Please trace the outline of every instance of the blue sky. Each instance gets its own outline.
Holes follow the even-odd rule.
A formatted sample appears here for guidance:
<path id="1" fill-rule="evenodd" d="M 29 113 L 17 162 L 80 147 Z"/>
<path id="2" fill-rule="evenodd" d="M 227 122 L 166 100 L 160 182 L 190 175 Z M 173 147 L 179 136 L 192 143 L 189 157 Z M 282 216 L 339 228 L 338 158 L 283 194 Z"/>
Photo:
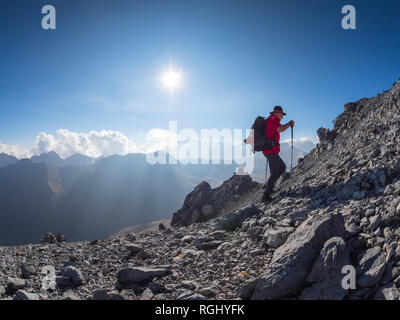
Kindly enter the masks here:
<path id="1" fill-rule="evenodd" d="M 0 13 L 0 141 L 4 144 L 33 147 L 37 135 L 41 132 L 56 135 L 56 130 L 63 129 L 80 133 L 105 130 L 120 131 L 129 139 L 142 144 L 145 133 L 154 128 L 168 129 L 168 120 L 177 120 L 179 129 L 224 128 L 248 128 L 257 115 L 267 115 L 275 104 L 281 104 L 288 114 L 286 120 L 296 120 L 296 137 L 316 137 L 316 130 L 321 126 L 331 128 L 333 119 L 343 111 L 343 105 L 347 102 L 373 96 L 392 85 L 400 76 L 400 43 L 398 33 L 400 29 L 400 3 L 396 1 L 302 1 L 194 0 L 176 1 L 66 0 L 2 0 Z M 160 77 L 170 64 L 182 71 L 182 86 L 171 96 L 169 90 L 160 84 Z M 41 28 L 41 7 L 47 4 L 54 5 L 57 11 L 57 30 L 46 31 Z M 348 3 L 354 5 L 357 11 L 357 30 L 342 30 L 341 25 L 341 8 Z M 290 134 L 285 133 L 282 138 L 288 138 Z"/>

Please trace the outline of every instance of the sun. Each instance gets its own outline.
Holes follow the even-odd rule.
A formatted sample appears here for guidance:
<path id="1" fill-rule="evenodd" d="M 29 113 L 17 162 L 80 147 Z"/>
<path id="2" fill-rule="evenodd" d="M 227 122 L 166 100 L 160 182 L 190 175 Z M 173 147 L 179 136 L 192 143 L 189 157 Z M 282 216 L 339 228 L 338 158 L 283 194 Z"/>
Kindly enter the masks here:
<path id="1" fill-rule="evenodd" d="M 182 76 L 182 72 L 173 70 L 171 67 L 170 69 L 163 74 L 162 79 L 163 84 L 171 90 L 172 90 L 178 87 L 181 83 Z"/>

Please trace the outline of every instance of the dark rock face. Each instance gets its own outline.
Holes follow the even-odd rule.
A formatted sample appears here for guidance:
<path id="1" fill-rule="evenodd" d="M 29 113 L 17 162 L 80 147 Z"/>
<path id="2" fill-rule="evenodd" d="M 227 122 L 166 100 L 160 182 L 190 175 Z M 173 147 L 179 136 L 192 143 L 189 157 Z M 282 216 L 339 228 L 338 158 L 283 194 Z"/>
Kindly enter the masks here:
<path id="1" fill-rule="evenodd" d="M 326 241 L 333 237 L 344 237 L 345 231 L 343 218 L 341 214 L 334 214 L 330 215 L 311 217 L 304 222 L 295 232 L 290 235 L 285 244 L 276 250 L 271 264 L 264 274 L 259 279 L 251 299 L 262 300 L 277 299 L 290 297 L 296 295 L 301 291 L 310 272 L 314 262 Z"/>
<path id="2" fill-rule="evenodd" d="M 317 132 L 317 134 L 319 138 L 321 144 L 333 142 L 336 136 L 336 132 L 332 131 L 328 129 L 323 128 L 319 128 Z"/>
<path id="3" fill-rule="evenodd" d="M 193 223 L 204 221 L 207 217 L 202 212 L 203 207 L 207 206 L 212 206 L 214 201 L 210 185 L 204 181 L 197 186 L 196 186 L 194 190 L 186 196 L 184 203 L 181 209 L 174 213 L 171 222 L 171 226 L 175 227 L 182 226 L 187 226 Z"/>
<path id="4" fill-rule="evenodd" d="M 219 187 L 212 190 L 209 184 L 204 181 L 197 186 L 195 188 L 192 192 L 188 194 L 181 209 L 174 213 L 171 223 L 171 226 L 176 227 L 187 226 L 194 223 L 207 221 L 215 217 L 218 213 L 225 205 L 233 200 L 238 200 L 244 194 L 258 185 L 257 183 L 252 181 L 251 177 L 247 175 L 235 175 L 226 181 Z"/>
<path id="5" fill-rule="evenodd" d="M 304 290 L 299 299 L 308 300 L 341 300 L 348 294 L 348 290 L 342 288 L 342 282 L 343 277 L 342 270 L 344 266 L 351 265 L 350 256 L 350 251 L 342 238 L 335 237 L 328 240 L 325 244 L 314 264 L 312 269 L 306 281 L 313 284 Z"/>
<path id="6" fill-rule="evenodd" d="M 382 277 L 385 270 L 386 265 L 385 256 L 382 251 L 380 247 L 375 247 L 370 249 L 359 255 L 358 260 L 358 275 L 357 282 L 360 286 L 365 287 L 369 287 L 373 286 L 380 281 Z"/>
<path id="7" fill-rule="evenodd" d="M 55 236 L 50 232 L 48 232 L 48 234 L 47 232 L 42 240 L 43 243 L 48 243 L 52 244 L 57 242 L 57 240 Z"/>
<path id="8" fill-rule="evenodd" d="M 229 213 L 229 214 L 225 216 L 222 220 L 217 223 L 216 228 L 221 230 L 228 231 L 233 231 L 238 228 L 242 226 L 243 223 L 246 219 L 251 217 L 260 213 L 259 209 L 256 206 L 252 205 L 250 206 L 245 208 L 239 211 Z"/>
<path id="9" fill-rule="evenodd" d="M 146 281 L 151 281 L 155 277 L 160 277 L 167 274 L 168 270 L 164 268 L 139 267 L 128 267 L 119 271 L 117 275 L 118 280 L 122 283 L 126 284 L 139 282 Z"/>

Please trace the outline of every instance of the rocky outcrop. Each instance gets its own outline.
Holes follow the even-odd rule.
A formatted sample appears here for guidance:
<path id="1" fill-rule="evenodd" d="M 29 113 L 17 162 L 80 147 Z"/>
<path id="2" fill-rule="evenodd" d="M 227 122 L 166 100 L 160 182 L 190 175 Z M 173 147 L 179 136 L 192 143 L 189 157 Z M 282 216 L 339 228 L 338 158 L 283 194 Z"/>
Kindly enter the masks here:
<path id="1" fill-rule="evenodd" d="M 197 186 L 195 188 L 192 192 L 188 194 L 181 209 L 174 213 L 171 222 L 171 226 L 176 227 L 187 226 L 194 223 L 203 222 L 207 221 L 215 217 L 221 209 L 225 207 L 227 203 L 240 199 L 241 196 L 257 186 L 258 186 L 258 183 L 252 181 L 251 177 L 247 175 L 235 175 L 226 181 L 219 187 L 212 190 L 209 184 L 204 181 Z"/>
<path id="2" fill-rule="evenodd" d="M 351 266 L 350 251 L 342 238 L 338 237 L 334 237 L 325 242 L 324 246 L 314 264 L 307 278 L 307 282 L 311 284 L 311 286 L 305 289 L 301 294 L 300 299 L 305 300 L 342 300 L 347 295 L 349 290 L 343 288 L 342 284 L 343 276 L 342 271 L 344 266 Z"/>
<path id="3" fill-rule="evenodd" d="M 259 208 L 253 205 L 251 205 L 239 211 L 232 212 L 228 214 L 216 224 L 216 229 L 219 229 L 227 231 L 233 231 L 238 228 L 242 226 L 243 222 L 247 219 L 256 215 L 260 214 L 260 212 Z"/>
<path id="4" fill-rule="evenodd" d="M 325 242 L 332 237 L 344 237 L 345 232 L 343 218 L 341 214 L 331 214 L 327 215 L 311 217 L 302 224 L 294 233 L 290 235 L 286 243 L 275 251 L 273 259 L 269 267 L 259 279 L 255 288 L 252 298 L 257 300 L 287 298 L 300 293 L 310 272 L 314 262 L 321 250 Z"/>
<path id="5" fill-rule="evenodd" d="M 214 201 L 210 185 L 204 181 L 197 186 L 196 186 L 194 190 L 186 196 L 184 203 L 181 209 L 174 213 L 171 222 L 171 226 L 175 227 L 180 226 L 187 226 L 194 223 L 208 220 L 212 217 L 214 212 L 213 205 Z"/>

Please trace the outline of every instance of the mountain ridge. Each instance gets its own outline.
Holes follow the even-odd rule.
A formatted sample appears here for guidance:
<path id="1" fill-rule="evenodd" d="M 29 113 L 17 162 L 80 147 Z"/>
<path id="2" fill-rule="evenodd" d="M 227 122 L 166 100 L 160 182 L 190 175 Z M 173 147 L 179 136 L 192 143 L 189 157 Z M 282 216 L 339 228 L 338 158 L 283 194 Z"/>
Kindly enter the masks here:
<path id="1" fill-rule="evenodd" d="M 129 234 L 94 242 L 58 243 L 25 247 L 27 260 L 37 269 L 39 262 L 54 265 L 58 275 L 68 274 L 63 264 L 67 261 L 67 265 L 78 275 L 68 285 L 58 284 L 59 293 L 36 293 L 36 299 L 64 299 L 67 290 L 72 290 L 73 299 L 119 299 L 123 300 L 150 299 L 236 299 L 361 300 L 399 300 L 400 258 L 400 134 L 400 80 L 391 89 L 376 97 L 346 104 L 344 112 L 335 119 L 334 130 L 319 129 L 319 145 L 295 167 L 291 174 L 285 175 L 278 184 L 274 201 L 268 205 L 261 203 L 262 187 L 258 184 L 238 197 L 233 193 L 226 206 L 208 220 L 139 235 Z M 352 289 L 343 286 L 343 267 L 354 268 L 356 286 Z M 197 199 L 203 196 L 203 187 L 195 189 L 183 208 L 196 208 Z M 1 248 L 0 254 L 4 257 L 16 257 L 14 248 Z M 45 254 L 50 250 L 60 250 L 57 257 Z M 15 294 L 9 289 L 4 297 L 9 300 Z M 19 262 L 17 257 L 11 260 L 14 271 Z M 10 274 L 10 267 L 2 265 L 3 273 Z M 112 260 L 107 257 L 111 251 L 114 256 Z M 0 284 L 8 281 L 0 276 Z M 72 249 L 76 254 L 72 257 L 69 253 Z M 36 283 L 40 278 L 31 276 Z"/>

